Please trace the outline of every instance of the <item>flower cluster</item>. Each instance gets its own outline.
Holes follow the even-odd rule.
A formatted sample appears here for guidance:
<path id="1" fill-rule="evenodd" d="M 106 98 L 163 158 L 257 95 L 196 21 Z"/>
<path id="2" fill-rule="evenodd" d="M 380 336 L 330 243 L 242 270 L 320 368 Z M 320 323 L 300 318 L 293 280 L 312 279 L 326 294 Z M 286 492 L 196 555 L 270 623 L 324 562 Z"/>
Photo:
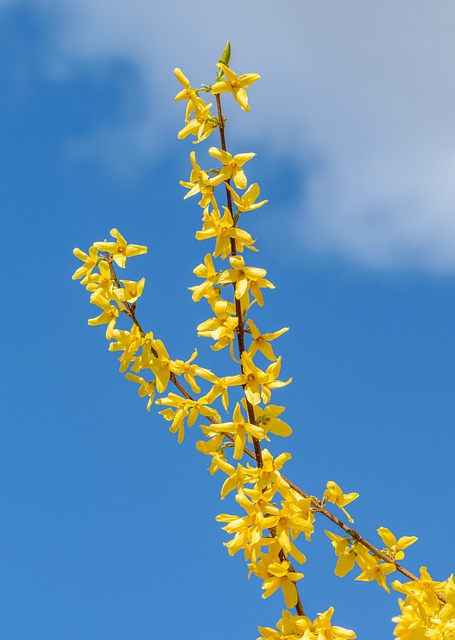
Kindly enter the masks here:
<path id="1" fill-rule="evenodd" d="M 292 381 L 280 379 L 282 362 L 271 343 L 288 331 L 288 326 L 274 331 L 262 329 L 262 323 L 251 318 L 252 311 L 264 306 L 264 291 L 274 287 L 264 268 L 250 264 L 246 257 L 258 252 L 251 234 L 239 225 L 245 214 L 258 210 L 268 202 L 260 199 L 260 187 L 256 183 L 249 185 L 245 167 L 256 155 L 248 152 L 234 154 L 227 151 L 224 132 L 226 121 L 222 114 L 220 94 L 230 93 L 244 111 L 250 110 L 246 89 L 261 77 L 254 73 L 238 75 L 229 67 L 230 47 L 228 43 L 218 64 L 218 73 L 213 86 L 193 87 L 180 68 L 173 71 L 182 88 L 174 99 L 186 103 L 185 124 L 178 134 L 179 140 L 191 136 L 198 145 L 218 130 L 220 145 L 208 147 L 209 166 L 202 168 L 193 150 L 190 154 L 191 172 L 188 180 L 180 183 L 186 190 L 185 199 L 195 196 L 202 211 L 201 228 L 196 231 L 196 240 L 214 243 L 193 272 L 199 281 L 189 288 L 195 302 L 205 300 L 211 312 L 197 327 L 199 337 L 210 339 L 213 351 L 227 351 L 236 369 L 235 374 L 220 376 L 197 363 L 197 350 L 186 360 L 172 359 L 163 341 L 143 329 L 136 315 L 136 305 L 144 290 L 145 278 L 135 281 L 118 278 L 116 268 L 125 269 L 127 258 L 146 253 L 147 247 L 129 244 L 116 228 L 110 232 L 115 241 L 95 242 L 86 253 L 76 248 L 73 254 L 83 262 L 72 277 L 80 280 L 90 294 L 90 300 L 101 312 L 87 322 L 91 325 L 105 325 L 110 351 L 117 352 L 121 372 L 137 386 L 139 397 L 147 399 L 147 410 L 154 402 L 181 444 L 187 427 L 198 425 L 202 434 L 195 447 L 210 458 L 209 473 L 224 473 L 221 499 L 234 494 L 239 513 L 227 513 L 216 516 L 230 538 L 225 544 L 230 556 L 242 551 L 250 574 L 262 581 L 263 599 L 281 591 L 286 608 L 275 629 L 259 627 L 262 640 L 286 640 L 355 639 L 355 632 L 332 624 L 333 607 L 312 620 L 305 615 L 297 585 L 304 575 L 294 564 L 303 565 L 307 560 L 296 541 L 311 542 L 316 514 L 323 513 L 344 530 L 344 536 L 327 531 L 337 557 L 335 573 L 342 578 L 357 565 L 361 571 L 356 580 L 375 581 L 387 591 L 386 575 L 401 569 L 397 562 L 404 558 L 404 550 L 418 539 L 407 535 L 398 539 L 384 526 L 377 530 L 385 548 L 377 549 L 324 508 L 328 502 L 339 508 L 351 524 L 354 520 L 344 508 L 358 497 L 358 493 L 346 493 L 333 481 L 328 482 L 321 500 L 306 494 L 285 478 L 281 471 L 291 455 L 285 451 L 275 456 L 262 445 L 274 436 L 287 437 L 293 430 L 281 417 L 285 408 L 272 402 L 273 393 Z M 392 584 L 393 588 L 407 596 L 400 604 L 402 615 L 395 618 L 397 638 L 454 638 L 455 583 L 452 578 L 443 583 L 434 583 L 423 568 L 420 580 Z M 205 101 L 206 94 L 212 96 L 212 102 Z M 128 327 L 119 326 L 122 318 Z"/>

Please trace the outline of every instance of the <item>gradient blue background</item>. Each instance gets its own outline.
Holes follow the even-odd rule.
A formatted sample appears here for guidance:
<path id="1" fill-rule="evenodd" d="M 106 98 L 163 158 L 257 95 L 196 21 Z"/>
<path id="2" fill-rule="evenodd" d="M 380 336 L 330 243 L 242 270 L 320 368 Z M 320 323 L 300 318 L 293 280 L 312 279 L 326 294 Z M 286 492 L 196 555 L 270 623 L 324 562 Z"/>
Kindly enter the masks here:
<path id="1" fill-rule="evenodd" d="M 297 231 L 311 213 L 304 200 L 325 157 L 296 146 L 291 126 L 286 135 L 286 87 L 279 87 L 280 142 L 266 140 L 267 127 L 275 128 L 260 100 L 267 100 L 268 63 L 261 63 L 261 46 L 279 50 L 286 42 L 286 29 L 261 15 L 256 2 L 246 6 L 239 34 L 220 24 L 200 1 L 184 24 L 188 40 L 168 29 L 180 4 L 150 6 L 152 76 L 167 78 L 155 87 L 123 43 L 134 42 L 134 7 L 146 12 L 144 3 L 113 3 L 116 23 L 104 2 L 95 3 L 96 20 L 83 2 L 10 2 L 0 3 L 0 147 L 3 277 L 3 342 L 0 486 L 2 522 L 0 530 L 0 640 L 145 640 L 257 638 L 257 625 L 273 626 L 281 614 L 281 595 L 262 601 L 259 581 L 247 578 L 242 557 L 230 558 L 221 543 L 227 539 L 214 519 L 217 513 L 234 509 L 232 502 L 219 503 L 220 477 L 207 475 L 208 460 L 194 449 L 197 431 L 190 431 L 181 447 L 153 406 L 149 415 L 133 384 L 124 380 L 99 328 L 87 327 L 87 318 L 96 315 L 83 288 L 70 280 L 78 264 L 71 254 L 75 245 L 85 250 L 94 240 L 103 240 L 116 225 L 130 242 L 149 245 L 149 253 L 131 262 L 130 278 L 148 278 L 139 309 L 140 320 L 168 345 L 174 357 L 187 358 L 198 345 L 202 361 L 220 370 L 206 343 L 197 340 L 195 326 L 209 315 L 205 303 L 193 304 L 187 287 L 195 283 L 192 271 L 209 247 L 193 240 L 200 214 L 195 202 L 185 201 L 178 180 L 188 178 L 190 143 L 175 139 L 183 117 L 182 106 L 172 104 L 178 88 L 171 70 L 180 65 L 196 82 L 211 81 L 212 68 L 228 36 L 233 43 L 233 69 L 262 73 L 266 89 L 250 90 L 251 114 L 227 106 L 232 128 L 239 127 L 244 139 L 233 132 L 234 151 L 256 151 L 259 155 L 248 165 L 250 180 L 258 181 L 271 204 L 243 220 L 262 251 L 250 260 L 265 267 L 277 290 L 267 293 L 261 328 L 269 332 L 288 325 L 292 330 L 273 345 L 283 357 L 283 378 L 293 375 L 294 383 L 274 395 L 295 431 L 291 439 L 273 442 L 273 451 L 290 450 L 293 456 L 286 473 L 307 492 L 321 495 L 329 478 L 361 496 L 351 509 L 359 531 L 376 543 L 376 527 L 387 526 L 398 535 L 419 535 L 405 563 L 413 571 L 426 564 L 435 580 L 445 579 L 455 568 L 453 496 L 455 309 L 454 263 L 436 257 L 454 245 L 453 173 L 447 170 L 446 226 L 433 235 L 431 251 L 412 244 L 412 220 L 396 244 L 390 233 L 386 249 L 374 245 L 374 234 L 363 235 L 350 253 L 349 242 L 303 240 Z M 335 557 L 323 530 L 328 524 L 319 518 L 313 544 L 302 546 L 308 557 L 300 592 L 309 617 L 334 605 L 334 623 L 355 629 L 359 638 L 378 640 L 392 636 L 397 594 L 388 595 L 376 585 L 333 576 Z M 315 30 L 335 65 L 338 54 L 330 49 L 331 2 L 316 16 L 309 2 L 306 29 Z M 432 23 L 434 41 L 454 16 L 452 5 L 441 3 Z M 89 33 L 87 42 L 112 42 L 102 54 L 70 33 L 73 26 Z M 294 91 L 291 109 L 312 99 L 304 85 Z M 407 2 L 396 11 L 405 50 Z M 353 82 L 340 93 L 340 104 L 357 101 Z M 329 122 L 343 130 L 343 114 L 334 103 Z M 306 16 L 291 2 L 287 25 Z M 111 33 L 111 40 L 102 32 L 103 16 L 112 18 Z M 339 158 L 356 152 L 354 144 L 337 147 Z M 164 26 L 151 21 L 155 10 L 169 19 Z M 177 48 L 172 56 L 158 45 L 167 40 Z M 428 125 L 439 117 L 437 105 L 427 113 Z M 379 238 L 388 221 L 375 218 Z M 416 198 L 423 181 L 416 173 L 414 183 Z M 420 153 L 433 157 L 422 138 Z M 382 47 L 387 31 L 378 33 L 378 48 Z M 292 31 L 295 47 L 306 47 Z M 254 130 L 256 116 L 266 128 Z M 399 217 L 403 201 L 393 204 Z M 451 133 L 440 141 L 450 147 Z M 350 24 L 354 35 L 363 25 Z"/>

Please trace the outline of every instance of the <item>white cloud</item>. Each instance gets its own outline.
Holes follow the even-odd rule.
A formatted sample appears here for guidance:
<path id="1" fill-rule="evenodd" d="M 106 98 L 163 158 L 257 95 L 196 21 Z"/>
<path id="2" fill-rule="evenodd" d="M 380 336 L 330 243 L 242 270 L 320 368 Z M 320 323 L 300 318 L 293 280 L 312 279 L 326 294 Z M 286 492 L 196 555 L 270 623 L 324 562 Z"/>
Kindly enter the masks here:
<path id="1" fill-rule="evenodd" d="M 436 270 L 455 269 L 455 130 L 454 45 L 455 5 L 452 0 L 397 0 L 387 3 L 367 3 L 363 0 L 288 1 L 284 4 L 267 0 L 232 0 L 224 6 L 201 0 L 164 0 L 35 0 L 38 4 L 59 17 L 55 46 L 57 55 L 68 65 L 96 59 L 126 59 L 138 67 L 150 115 L 129 132 L 137 153 L 153 152 L 162 132 L 176 127 L 180 115 L 170 104 L 176 89 L 171 69 L 180 65 L 196 84 L 205 80 L 226 39 L 233 41 L 233 69 L 262 72 L 263 78 L 251 92 L 252 114 L 240 120 L 250 139 L 256 137 L 293 156 L 303 173 L 308 156 L 318 158 L 318 171 L 310 176 L 298 215 L 304 243 L 314 249 L 330 251 L 360 263 L 381 267 L 414 266 Z"/>

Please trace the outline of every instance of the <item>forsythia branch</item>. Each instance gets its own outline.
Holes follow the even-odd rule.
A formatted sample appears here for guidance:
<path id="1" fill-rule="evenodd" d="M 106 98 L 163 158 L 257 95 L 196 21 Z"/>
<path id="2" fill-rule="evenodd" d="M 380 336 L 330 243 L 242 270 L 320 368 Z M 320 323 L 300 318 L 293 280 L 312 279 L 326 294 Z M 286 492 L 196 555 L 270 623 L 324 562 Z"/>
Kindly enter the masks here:
<path id="1" fill-rule="evenodd" d="M 250 110 L 246 89 L 261 77 L 256 73 L 236 74 L 231 68 L 229 42 L 218 63 L 215 84 L 194 88 L 180 69 L 173 71 L 182 88 L 174 100 L 186 102 L 185 125 L 178 134 L 179 140 L 193 135 L 195 144 L 203 142 L 218 128 L 221 148 L 209 147 L 208 154 L 222 165 L 205 169 L 199 165 L 194 151 L 190 153 L 191 171 L 189 180 L 180 182 L 187 191 L 185 199 L 199 195 L 203 227 L 195 233 L 197 241 L 215 239 L 215 248 L 193 272 L 203 282 L 190 288 L 195 303 L 205 298 L 213 315 L 198 326 L 198 336 L 212 338 L 214 351 L 227 350 L 239 373 L 220 377 L 197 362 L 197 351 L 187 360 L 172 360 L 163 342 L 144 330 L 136 315 L 136 306 L 145 286 L 145 278 L 137 282 L 120 279 L 115 268 L 124 269 L 128 258 L 147 252 L 147 247 L 129 244 L 116 228 L 110 231 L 114 241 L 95 242 L 87 253 L 75 248 L 74 253 L 83 263 L 74 274 L 91 294 L 90 300 L 102 313 L 89 321 L 89 325 L 105 325 L 110 350 L 120 352 L 120 371 L 138 386 L 138 395 L 148 398 L 147 409 L 154 403 L 165 408 L 159 411 L 182 443 L 186 426 L 191 427 L 199 420 L 204 439 L 197 442 L 197 448 L 211 459 L 210 474 L 220 471 L 227 476 L 221 490 L 222 500 L 233 490 L 242 514 L 220 514 L 217 518 L 232 537 L 225 545 L 231 556 L 242 550 L 250 573 L 262 580 L 263 599 L 281 590 L 286 607 L 275 629 L 259 627 L 262 640 L 308 640 L 356 638 L 355 632 L 332 624 L 333 606 L 312 620 L 306 616 L 296 583 L 304 577 L 293 565 L 306 563 L 306 557 L 295 543 L 301 533 L 311 543 L 316 514 L 322 514 L 342 531 L 342 536 L 326 530 L 337 557 L 335 574 L 342 578 L 357 565 L 361 571 L 356 580 L 376 582 L 388 592 L 387 576 L 398 570 L 408 582 L 393 581 L 391 587 L 406 597 L 399 600 L 400 615 L 395 617 L 395 637 L 402 640 L 430 638 L 444 640 L 455 637 L 455 581 L 453 576 L 442 582 L 433 581 L 426 568 L 421 566 L 419 578 L 398 562 L 404 558 L 404 550 L 418 540 L 414 535 L 398 538 L 385 526 L 378 529 L 384 548 L 372 544 L 351 527 L 353 520 L 345 507 L 359 497 L 357 493 L 346 493 L 332 480 L 328 481 L 322 498 L 309 495 L 280 472 L 291 454 L 284 452 L 275 457 L 261 444 L 272 436 L 287 437 L 293 429 L 279 417 L 285 408 L 270 403 L 274 392 L 292 381 L 280 381 L 281 357 L 277 358 L 270 343 L 289 329 L 263 334 L 251 317 L 251 309 L 264 306 L 263 289 L 274 289 L 263 268 L 248 265 L 243 256 L 244 248 L 257 252 L 254 239 L 238 224 L 242 216 L 263 206 L 268 200 L 257 202 L 261 191 L 258 184 L 249 185 L 244 167 L 256 154 L 250 153 L 231 154 L 227 149 L 221 93 L 230 93 L 245 113 Z M 345 514 L 349 525 L 325 508 L 331 502 Z M 224 185 L 227 206 L 220 206 L 216 198 L 217 188 Z M 116 324 L 126 315 L 133 324 L 129 330 L 119 329 Z M 231 413 L 228 405 L 239 386 L 242 392 Z M 217 115 L 211 114 L 211 105 L 202 96 L 215 96 Z M 265 370 L 256 363 L 260 357 L 269 361 Z M 245 455 L 256 464 L 241 463 Z M 178 393 L 166 391 L 170 382 Z M 221 261 L 221 270 L 215 266 L 214 258 Z"/>

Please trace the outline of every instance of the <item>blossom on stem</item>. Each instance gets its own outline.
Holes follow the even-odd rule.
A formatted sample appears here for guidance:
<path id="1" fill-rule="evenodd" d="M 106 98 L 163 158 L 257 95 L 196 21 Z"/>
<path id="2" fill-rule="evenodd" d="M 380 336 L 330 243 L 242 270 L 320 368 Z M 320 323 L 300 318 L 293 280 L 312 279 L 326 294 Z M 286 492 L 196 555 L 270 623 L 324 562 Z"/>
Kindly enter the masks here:
<path id="1" fill-rule="evenodd" d="M 258 203 L 255 202 L 260 194 L 260 186 L 256 183 L 252 184 L 240 197 L 230 184 L 226 183 L 226 186 L 230 191 L 238 213 L 242 213 L 258 209 L 268 202 L 267 198 Z"/>
<path id="2" fill-rule="evenodd" d="M 95 242 L 94 245 L 99 251 L 103 251 L 109 253 L 117 265 L 123 269 L 126 265 L 126 259 L 135 256 L 147 253 L 147 247 L 133 244 L 129 244 L 116 228 L 110 230 L 110 235 L 116 239 L 116 242 Z"/>
<path id="3" fill-rule="evenodd" d="M 120 283 L 124 286 L 120 287 L 114 287 L 113 291 L 117 299 L 123 302 L 127 302 L 131 304 L 135 303 L 142 294 L 145 284 L 145 278 L 143 278 L 138 282 L 127 280 L 121 280 Z"/>
<path id="4" fill-rule="evenodd" d="M 192 298 L 194 302 L 197 302 L 207 295 L 209 296 L 217 282 L 218 278 L 218 273 L 214 266 L 212 254 L 209 253 L 205 255 L 203 264 L 199 264 L 193 271 L 196 276 L 205 280 L 201 284 L 189 288 L 192 293 Z"/>
<path id="5" fill-rule="evenodd" d="M 262 589 L 265 591 L 261 598 L 267 598 L 276 591 L 281 588 L 285 601 L 286 607 L 290 609 L 296 606 L 298 599 L 298 594 L 295 582 L 304 577 L 304 574 L 294 571 L 289 561 L 276 559 L 275 557 L 262 554 L 262 556 L 259 562 L 253 562 L 249 564 L 250 574 L 253 573 L 263 580 Z"/>
<path id="6" fill-rule="evenodd" d="M 209 147 L 209 154 L 220 161 L 223 166 L 219 171 L 216 176 L 210 179 L 210 184 L 215 187 L 224 181 L 228 181 L 232 178 L 237 188 L 242 189 L 246 189 L 247 185 L 247 179 L 242 167 L 246 162 L 255 157 L 256 153 L 244 153 L 233 156 L 229 152 L 213 147 Z"/>
<path id="7" fill-rule="evenodd" d="M 139 384 L 138 394 L 141 398 L 148 396 L 147 410 L 149 411 L 152 404 L 155 396 L 156 384 L 156 380 L 147 381 L 142 377 L 129 372 L 125 374 L 125 378 L 135 383 Z"/>
<path id="8" fill-rule="evenodd" d="M 199 202 L 200 207 L 206 207 L 210 202 L 216 206 L 213 195 L 213 189 L 208 175 L 199 165 L 196 160 L 196 155 L 194 151 L 190 153 L 190 160 L 193 167 L 190 176 L 190 180 L 187 182 L 181 180 L 179 184 L 189 189 L 188 193 L 183 197 L 186 199 L 202 192 L 202 198 Z"/>
<path id="9" fill-rule="evenodd" d="M 245 112 L 250 110 L 247 94 L 245 90 L 248 87 L 254 82 L 261 78 L 260 74 L 254 73 L 250 73 L 239 76 L 225 64 L 218 62 L 217 65 L 224 73 L 226 79 L 215 83 L 211 88 L 211 93 L 215 95 L 224 92 L 232 92 L 234 98 Z"/>
<path id="10" fill-rule="evenodd" d="M 198 92 L 196 89 L 192 88 L 189 80 L 184 74 L 180 68 L 174 68 L 174 74 L 179 82 L 183 85 L 183 89 L 175 96 L 174 101 L 187 100 L 187 104 L 185 117 L 185 121 L 188 122 L 190 116 L 193 110 L 195 105 L 198 101 Z"/>
<path id="11" fill-rule="evenodd" d="M 243 352 L 241 359 L 243 373 L 242 376 L 245 386 L 245 394 L 247 399 L 251 404 L 256 405 L 260 403 L 261 399 L 265 405 L 271 400 L 271 391 L 276 388 L 280 388 L 289 384 L 293 380 L 290 378 L 285 382 L 277 379 L 280 372 L 281 364 L 281 357 L 275 362 L 270 365 L 265 372 L 258 368 L 254 363 L 251 357 L 247 352 Z"/>
<path id="12" fill-rule="evenodd" d="M 255 242 L 249 233 L 234 225 L 232 215 L 228 208 L 223 205 L 224 215 L 221 217 L 218 207 L 213 207 L 212 211 L 207 211 L 204 224 L 202 230 L 197 231 L 195 235 L 197 240 L 204 240 L 216 237 L 216 245 L 213 254 L 215 257 L 220 256 L 225 260 L 231 252 L 231 239 L 235 239 L 236 250 L 242 252 L 244 247 L 255 250 L 251 245 Z"/>
<path id="13" fill-rule="evenodd" d="M 355 521 L 352 518 L 344 508 L 344 506 L 348 504 L 358 498 L 360 494 L 352 492 L 348 494 L 344 494 L 340 487 L 333 481 L 327 481 L 326 489 L 323 495 L 323 502 L 327 501 L 335 504 L 341 509 L 348 519 L 351 524 Z"/>
<path id="14" fill-rule="evenodd" d="M 390 593 L 390 590 L 387 585 L 385 576 L 397 570 L 394 563 L 380 562 L 378 558 L 370 554 L 359 557 L 357 560 L 358 563 L 363 570 L 355 579 L 361 581 L 371 581 L 375 580 L 384 590 Z"/>
<path id="15" fill-rule="evenodd" d="M 263 635 L 257 640 L 298 640 L 301 638 L 305 640 L 352 640 L 356 638 L 356 634 L 351 630 L 331 624 L 331 618 L 335 610 L 331 606 L 327 611 L 318 614 L 318 617 L 312 622 L 307 616 L 293 615 L 290 611 L 284 610 L 281 617 L 276 626 L 276 630 L 268 627 L 258 627 L 259 632 Z"/>
<path id="16" fill-rule="evenodd" d="M 389 554 L 394 560 L 402 560 L 405 554 L 403 550 L 415 543 L 419 539 L 415 536 L 404 536 L 397 540 L 394 534 L 388 529 L 384 527 L 381 527 L 377 529 L 378 534 L 386 546 L 385 552 Z"/>
<path id="17" fill-rule="evenodd" d="M 261 288 L 275 288 L 273 284 L 264 278 L 267 273 L 265 269 L 254 267 L 247 267 L 242 256 L 236 255 L 230 257 L 229 260 L 232 268 L 224 271 L 220 274 L 218 282 L 220 284 L 235 283 L 235 297 L 240 300 L 244 295 L 247 299 L 249 291 L 261 307 L 264 303 Z"/>
<path id="18" fill-rule="evenodd" d="M 133 324 L 131 330 L 127 331 L 116 329 L 115 328 L 112 334 L 112 338 L 116 341 L 109 343 L 109 351 L 122 351 L 122 355 L 119 357 L 120 365 L 120 371 L 123 372 L 129 367 L 135 355 L 144 343 L 146 338 L 142 336 L 138 326 Z M 153 334 L 147 334 L 151 339 L 153 339 Z"/>
<path id="19" fill-rule="evenodd" d="M 156 402 L 157 405 L 162 405 L 170 407 L 159 412 L 168 421 L 172 420 L 172 424 L 169 430 L 172 433 L 178 433 L 178 444 L 182 443 L 184 438 L 184 423 L 187 419 L 188 426 L 192 426 L 200 414 L 218 421 L 220 418 L 216 410 L 206 406 L 206 401 L 205 397 L 201 398 L 197 401 L 182 397 L 177 394 L 171 392 L 165 398 L 159 398 Z"/>
<path id="20" fill-rule="evenodd" d="M 91 326 L 94 326 L 102 324 L 107 324 L 106 333 L 106 340 L 111 340 L 115 326 L 119 313 L 119 309 L 111 304 L 109 300 L 100 293 L 93 293 L 90 298 L 90 302 L 94 304 L 102 309 L 102 313 L 95 318 L 89 319 L 87 323 Z"/>
<path id="21" fill-rule="evenodd" d="M 187 121 L 186 125 L 179 131 L 177 136 L 179 140 L 184 138 L 191 134 L 196 136 L 198 139 L 193 141 L 193 145 L 199 143 L 208 138 L 211 134 L 218 126 L 218 119 L 212 115 L 210 111 L 212 104 L 206 104 L 199 96 L 196 100 L 192 101 L 191 105 L 194 112 L 194 119 Z"/>
<path id="22" fill-rule="evenodd" d="M 237 402 L 233 415 L 233 421 L 217 424 L 210 427 L 215 433 L 228 432 L 233 434 L 234 438 L 234 448 L 233 459 L 239 459 L 243 456 L 243 452 L 246 442 L 247 435 L 253 437 L 261 441 L 265 436 L 263 428 L 246 421 L 241 411 L 240 404 Z"/>
<path id="23" fill-rule="evenodd" d="M 88 254 L 82 251 L 78 248 L 73 249 L 73 253 L 78 259 L 82 260 L 84 264 L 79 267 L 72 275 L 72 279 L 77 279 L 84 278 L 90 274 L 98 262 L 98 249 L 92 245 L 89 250 Z M 85 284 L 84 280 L 80 284 Z"/>
<path id="24" fill-rule="evenodd" d="M 269 360 L 274 361 L 277 359 L 269 342 L 279 337 L 290 329 L 286 327 L 276 332 L 272 333 L 261 334 L 254 322 L 250 319 L 247 323 L 251 331 L 251 335 L 253 339 L 248 349 L 248 353 L 252 358 L 258 350 Z"/>
<path id="25" fill-rule="evenodd" d="M 263 427 L 267 434 L 271 433 L 282 437 L 286 437 L 292 435 L 292 428 L 285 422 L 278 417 L 285 409 L 285 407 L 269 404 L 263 408 L 258 406 L 254 406 L 254 411 L 257 424 Z M 266 440 L 270 440 L 267 436 Z"/>
<path id="26" fill-rule="evenodd" d="M 235 309 L 233 304 L 224 300 L 220 300 L 214 304 L 214 310 L 216 317 L 208 319 L 197 326 L 198 335 L 202 337 L 210 337 L 217 342 L 212 347 L 213 350 L 219 350 L 232 343 L 235 335 L 235 330 L 238 324 L 238 319 L 235 313 Z"/>

